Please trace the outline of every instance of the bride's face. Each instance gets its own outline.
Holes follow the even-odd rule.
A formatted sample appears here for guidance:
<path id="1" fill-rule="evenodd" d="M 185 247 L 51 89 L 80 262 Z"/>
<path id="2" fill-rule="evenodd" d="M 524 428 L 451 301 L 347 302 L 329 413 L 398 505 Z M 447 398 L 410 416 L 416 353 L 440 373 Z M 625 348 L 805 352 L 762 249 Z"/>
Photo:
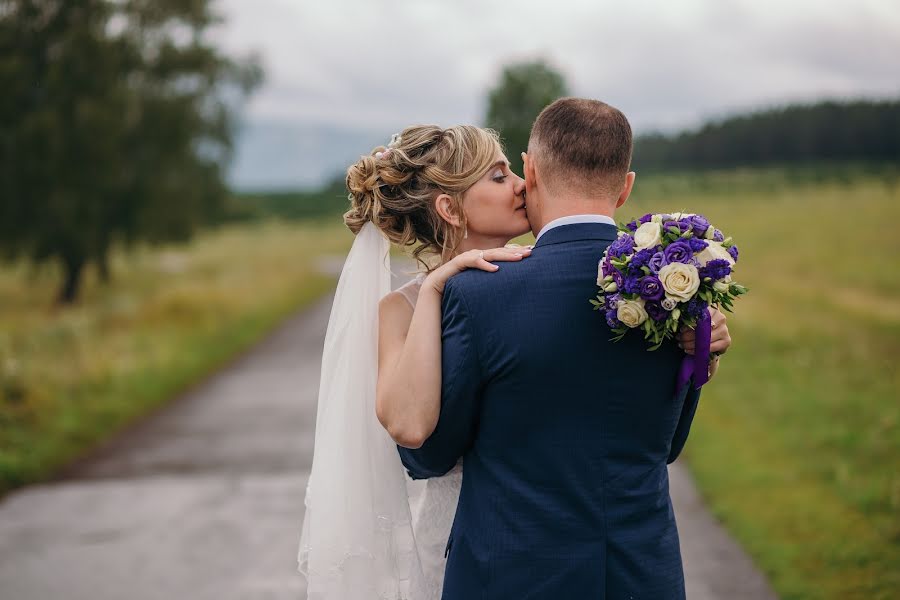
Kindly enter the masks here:
<path id="1" fill-rule="evenodd" d="M 508 160 L 501 152 L 497 157 L 495 164 L 487 171 L 481 179 L 466 191 L 463 197 L 463 207 L 466 217 L 468 234 L 470 238 L 474 235 L 480 237 L 513 239 L 531 230 L 525 209 L 525 186 L 522 178 L 510 171 Z"/>

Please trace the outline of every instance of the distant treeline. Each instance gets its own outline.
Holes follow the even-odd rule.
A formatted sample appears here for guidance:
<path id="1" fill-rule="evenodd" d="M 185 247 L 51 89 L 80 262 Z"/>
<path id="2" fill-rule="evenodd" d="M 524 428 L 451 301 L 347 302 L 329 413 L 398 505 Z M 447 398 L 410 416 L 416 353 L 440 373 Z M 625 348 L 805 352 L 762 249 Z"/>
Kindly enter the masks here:
<path id="1" fill-rule="evenodd" d="M 642 136 L 636 139 L 633 164 L 639 170 L 653 170 L 694 169 L 836 161 L 897 161 L 900 157 L 900 100 L 878 101 L 861 100 L 848 102 L 827 101 L 809 105 L 794 105 L 736 116 L 708 123 L 698 129 L 669 136 L 660 134 Z"/>
<path id="2" fill-rule="evenodd" d="M 236 194 L 229 199 L 224 216 L 225 221 L 244 221 L 265 218 L 304 219 L 333 218 L 345 212 L 349 207 L 348 195 L 343 177 L 334 180 L 317 190 L 280 191 Z"/>
<path id="3" fill-rule="evenodd" d="M 773 166 L 790 170 L 792 179 L 848 179 L 870 170 L 880 175 L 885 174 L 884 163 L 900 163 L 900 100 L 887 101 L 823 102 L 811 105 L 798 105 L 747 114 L 709 123 L 699 129 L 670 136 L 658 135 L 641 136 L 635 141 L 634 169 L 643 172 L 700 171 L 719 168 Z M 321 189 L 237 194 L 230 199 L 224 216 L 225 220 L 250 220 L 273 217 L 291 219 L 336 218 L 349 207 L 343 177 L 337 177 Z M 710 185 L 705 178 L 694 185 Z M 889 168 L 890 177 L 896 177 L 895 170 Z"/>

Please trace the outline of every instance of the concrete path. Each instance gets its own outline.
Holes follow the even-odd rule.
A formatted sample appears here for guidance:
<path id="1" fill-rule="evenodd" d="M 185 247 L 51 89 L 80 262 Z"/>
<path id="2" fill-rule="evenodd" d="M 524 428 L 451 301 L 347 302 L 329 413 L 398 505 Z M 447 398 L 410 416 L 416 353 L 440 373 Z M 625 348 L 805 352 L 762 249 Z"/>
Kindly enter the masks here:
<path id="1" fill-rule="evenodd" d="M 296 572 L 296 552 L 303 511 L 304 490 L 311 463 L 320 354 L 331 301 L 330 297 L 291 319 L 249 353 L 67 471 L 57 482 L 20 489 L 0 502 L 0 600 L 302 600 L 305 596 L 303 579 Z M 684 468 L 677 465 L 670 471 L 688 580 L 688 597 L 694 600 L 766 600 L 774 598 L 763 578 L 704 508 Z"/>

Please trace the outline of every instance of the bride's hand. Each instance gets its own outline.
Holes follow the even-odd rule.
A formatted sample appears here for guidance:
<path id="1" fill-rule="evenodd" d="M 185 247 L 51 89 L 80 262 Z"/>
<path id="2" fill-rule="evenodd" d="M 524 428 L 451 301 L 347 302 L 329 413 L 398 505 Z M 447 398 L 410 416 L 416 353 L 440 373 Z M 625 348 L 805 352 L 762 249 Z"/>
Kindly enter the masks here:
<path id="1" fill-rule="evenodd" d="M 720 355 L 725 353 L 730 347 L 732 342 L 726 321 L 727 316 L 716 308 L 710 307 L 709 310 L 712 323 L 711 335 L 710 352 Z M 694 355 L 696 344 L 696 335 L 695 331 L 689 328 L 683 328 L 679 333 L 677 337 L 679 344 L 687 354 Z"/>
<path id="2" fill-rule="evenodd" d="M 438 294 L 442 294 L 446 283 L 449 278 L 465 270 L 474 268 L 490 272 L 498 271 L 499 267 L 491 262 L 513 262 L 522 260 L 531 254 L 531 248 L 527 247 L 508 246 L 507 247 L 484 250 L 470 250 L 460 254 L 431 272 L 426 278 L 424 283 L 431 286 Z"/>

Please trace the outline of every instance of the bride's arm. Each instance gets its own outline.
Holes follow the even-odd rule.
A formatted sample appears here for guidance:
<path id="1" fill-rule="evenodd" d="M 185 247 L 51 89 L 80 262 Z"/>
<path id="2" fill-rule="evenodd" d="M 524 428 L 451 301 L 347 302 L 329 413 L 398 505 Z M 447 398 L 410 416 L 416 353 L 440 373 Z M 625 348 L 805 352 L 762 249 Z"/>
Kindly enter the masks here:
<path id="1" fill-rule="evenodd" d="M 414 311 L 399 293 L 393 292 L 382 300 L 379 307 L 379 363 L 376 402 L 376 413 L 379 420 L 397 444 L 410 448 L 419 448 L 435 429 L 440 412 L 441 386 L 441 305 L 444 286 L 449 278 L 467 268 L 477 268 L 488 271 L 498 270 L 489 261 L 519 261 L 531 252 L 525 248 L 502 249 L 482 251 L 473 250 L 462 254 L 433 271 L 424 281 Z"/>

